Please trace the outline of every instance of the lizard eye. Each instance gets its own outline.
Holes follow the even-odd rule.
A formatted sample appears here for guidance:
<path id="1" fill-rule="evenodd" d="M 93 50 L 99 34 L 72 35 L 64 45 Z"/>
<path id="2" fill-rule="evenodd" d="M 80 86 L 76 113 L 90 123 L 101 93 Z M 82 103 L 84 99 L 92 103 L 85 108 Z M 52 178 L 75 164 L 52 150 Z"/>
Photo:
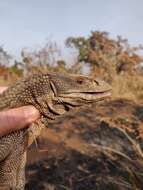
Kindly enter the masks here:
<path id="1" fill-rule="evenodd" d="M 78 84 L 82 84 L 83 82 L 83 80 L 79 79 L 77 81 Z"/>

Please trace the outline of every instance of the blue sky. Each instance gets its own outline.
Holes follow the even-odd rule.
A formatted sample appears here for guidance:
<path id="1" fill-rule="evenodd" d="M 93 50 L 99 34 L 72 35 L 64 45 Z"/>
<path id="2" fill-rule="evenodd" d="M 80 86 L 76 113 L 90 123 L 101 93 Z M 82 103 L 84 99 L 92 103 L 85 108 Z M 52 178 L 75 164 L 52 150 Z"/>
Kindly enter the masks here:
<path id="1" fill-rule="evenodd" d="M 128 38 L 130 43 L 134 45 L 143 44 L 143 0 L 0 0 L 0 45 L 3 45 L 5 49 L 14 55 L 18 55 L 23 47 L 30 47 L 34 48 L 45 43 L 47 39 L 51 38 L 53 40 L 57 41 L 59 45 L 63 46 L 63 43 L 66 38 L 70 36 L 88 36 L 91 30 L 98 30 L 110 32 L 111 36 L 121 35 L 126 38 Z"/>

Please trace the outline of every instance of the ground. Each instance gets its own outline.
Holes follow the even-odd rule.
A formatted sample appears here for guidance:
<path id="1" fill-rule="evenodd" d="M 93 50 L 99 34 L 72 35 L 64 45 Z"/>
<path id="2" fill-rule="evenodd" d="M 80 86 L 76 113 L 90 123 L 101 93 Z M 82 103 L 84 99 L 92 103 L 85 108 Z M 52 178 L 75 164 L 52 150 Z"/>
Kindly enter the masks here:
<path id="1" fill-rule="evenodd" d="M 28 162 L 26 170 L 27 181 L 26 182 L 26 190 L 99 190 L 127 190 L 133 189 L 131 190 L 143 189 L 143 155 L 142 151 L 143 147 L 143 105 L 139 105 L 132 101 L 120 99 L 116 100 L 112 100 L 86 107 L 80 110 L 75 110 L 74 112 L 70 113 L 63 117 L 60 117 L 56 122 L 49 124 L 48 128 L 44 130 L 38 141 L 38 148 L 33 144 L 28 153 Z"/>

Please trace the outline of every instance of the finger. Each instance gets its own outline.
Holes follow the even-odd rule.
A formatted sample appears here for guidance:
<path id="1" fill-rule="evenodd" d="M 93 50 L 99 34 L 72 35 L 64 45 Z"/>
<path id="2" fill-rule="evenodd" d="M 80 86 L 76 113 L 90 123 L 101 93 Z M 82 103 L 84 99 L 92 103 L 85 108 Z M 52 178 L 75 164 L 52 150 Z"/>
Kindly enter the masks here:
<path id="1" fill-rule="evenodd" d="M 33 106 L 24 106 L 22 107 L 13 109 L 7 110 L 9 111 L 4 111 L 0 112 L 0 136 L 2 136 L 11 132 L 25 127 L 29 125 L 34 121 L 40 117 L 39 111 Z"/>
<path id="2" fill-rule="evenodd" d="M 2 87 L 0 87 L 0 93 L 1 93 L 7 89 L 9 87 L 4 86 Z"/>

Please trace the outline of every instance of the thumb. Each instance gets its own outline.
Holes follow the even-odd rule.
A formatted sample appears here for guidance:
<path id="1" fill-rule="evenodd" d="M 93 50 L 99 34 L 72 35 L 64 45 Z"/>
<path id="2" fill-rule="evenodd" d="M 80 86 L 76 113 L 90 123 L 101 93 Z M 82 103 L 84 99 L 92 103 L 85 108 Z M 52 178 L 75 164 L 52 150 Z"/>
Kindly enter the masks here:
<path id="1" fill-rule="evenodd" d="M 33 106 L 23 106 L 23 107 L 11 109 L 6 111 L 1 111 L 0 114 L 0 136 L 6 135 L 7 134 L 13 131 L 29 126 L 29 125 L 40 117 L 40 114 L 38 110 Z"/>

